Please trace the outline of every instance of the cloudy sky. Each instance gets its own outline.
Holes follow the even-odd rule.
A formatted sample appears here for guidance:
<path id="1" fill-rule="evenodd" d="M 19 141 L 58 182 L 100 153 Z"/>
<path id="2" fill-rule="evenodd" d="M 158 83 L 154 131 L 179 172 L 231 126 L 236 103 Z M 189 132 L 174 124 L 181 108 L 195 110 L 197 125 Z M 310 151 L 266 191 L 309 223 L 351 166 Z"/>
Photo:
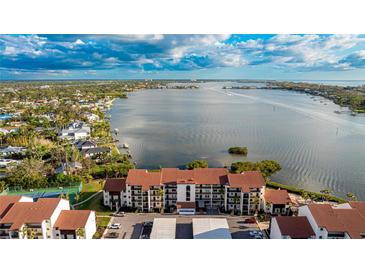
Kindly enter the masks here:
<path id="1" fill-rule="evenodd" d="M 365 35 L 0 35 L 0 79 L 108 79 L 163 78 L 230 78 L 253 79 L 342 80 L 365 80 Z"/>

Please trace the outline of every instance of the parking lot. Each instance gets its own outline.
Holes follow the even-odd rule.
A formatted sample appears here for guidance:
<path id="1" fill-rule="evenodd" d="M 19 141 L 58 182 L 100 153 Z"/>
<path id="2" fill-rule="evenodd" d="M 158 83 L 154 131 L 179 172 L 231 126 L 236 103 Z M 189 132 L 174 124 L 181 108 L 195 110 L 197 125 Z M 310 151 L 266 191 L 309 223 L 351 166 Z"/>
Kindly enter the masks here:
<path id="1" fill-rule="evenodd" d="M 176 218 L 176 239 L 193 239 L 192 222 L 192 218 L 226 218 L 228 223 L 232 238 L 235 239 L 249 239 L 254 237 L 252 231 L 261 231 L 256 223 L 245 223 L 244 220 L 251 217 L 223 215 L 198 215 L 186 216 L 165 214 L 153 213 L 126 213 L 124 217 L 112 217 L 110 224 L 115 223 L 121 224 L 120 229 L 107 229 L 104 234 L 103 238 L 135 239 L 148 239 L 151 232 L 151 227 L 144 227 L 143 222 L 153 222 L 154 218 Z"/>

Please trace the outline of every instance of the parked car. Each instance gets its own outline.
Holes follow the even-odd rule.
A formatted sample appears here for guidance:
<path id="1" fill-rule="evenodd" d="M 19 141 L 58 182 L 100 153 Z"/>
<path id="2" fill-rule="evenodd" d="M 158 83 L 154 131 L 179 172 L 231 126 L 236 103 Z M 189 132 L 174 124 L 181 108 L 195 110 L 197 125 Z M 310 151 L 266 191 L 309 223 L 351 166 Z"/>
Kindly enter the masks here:
<path id="1" fill-rule="evenodd" d="M 121 228 L 121 224 L 119 223 L 114 223 L 108 226 L 110 227 L 107 228 L 112 229 L 120 229 Z"/>
<path id="2" fill-rule="evenodd" d="M 256 219 L 254 218 L 247 218 L 243 221 L 245 222 L 243 223 L 252 224 L 256 223 Z"/>
<path id="3" fill-rule="evenodd" d="M 151 221 L 147 221 L 143 223 L 143 226 L 146 227 L 152 227 L 153 226 L 153 222 Z"/>
<path id="4" fill-rule="evenodd" d="M 123 212 L 117 212 L 112 215 L 115 217 L 124 217 L 125 215 L 126 214 L 122 211 Z"/>
<path id="5" fill-rule="evenodd" d="M 111 233 L 107 233 L 105 236 L 105 238 L 118 238 L 119 237 L 119 233 L 115 232 L 109 232 Z"/>

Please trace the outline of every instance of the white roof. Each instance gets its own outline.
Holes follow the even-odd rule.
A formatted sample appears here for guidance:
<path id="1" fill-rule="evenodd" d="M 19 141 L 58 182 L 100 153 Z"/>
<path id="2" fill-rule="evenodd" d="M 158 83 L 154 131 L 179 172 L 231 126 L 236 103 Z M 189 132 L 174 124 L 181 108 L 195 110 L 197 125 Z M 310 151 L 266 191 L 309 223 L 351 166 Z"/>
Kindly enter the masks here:
<path id="1" fill-rule="evenodd" d="M 176 218 L 155 218 L 153 222 L 152 232 L 151 233 L 150 238 L 153 239 L 175 239 L 176 233 Z"/>
<path id="2" fill-rule="evenodd" d="M 224 218 L 193 218 L 193 235 L 194 239 L 232 239 L 228 224 L 226 219 Z"/>

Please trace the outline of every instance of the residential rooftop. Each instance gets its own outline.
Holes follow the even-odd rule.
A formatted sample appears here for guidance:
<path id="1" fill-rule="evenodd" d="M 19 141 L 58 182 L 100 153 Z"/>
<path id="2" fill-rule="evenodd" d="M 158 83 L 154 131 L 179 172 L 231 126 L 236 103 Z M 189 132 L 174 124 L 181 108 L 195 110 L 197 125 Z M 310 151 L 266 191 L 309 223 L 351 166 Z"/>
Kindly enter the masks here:
<path id="1" fill-rule="evenodd" d="M 275 219 L 279 227 L 280 231 L 283 236 L 288 236 L 293 239 L 305 239 L 316 236 L 306 216 L 276 216 Z"/>
<path id="2" fill-rule="evenodd" d="M 62 210 L 54 225 L 55 228 L 59 230 L 76 230 L 81 228 L 85 228 L 86 225 L 92 211 L 90 210 Z"/>
<path id="3" fill-rule="evenodd" d="M 273 204 L 281 204 L 279 205 L 287 204 L 291 202 L 291 200 L 288 194 L 287 190 L 279 190 L 269 189 L 265 189 L 265 195 L 264 193 L 265 202 Z"/>
<path id="4" fill-rule="evenodd" d="M 333 207 L 328 204 L 309 204 L 308 207 L 318 226 L 326 228 L 327 231 L 332 232 L 346 232 L 351 238 L 360 239 L 365 237 L 365 220 L 363 212 L 365 206 L 365 202 L 351 202 L 348 207 Z"/>

